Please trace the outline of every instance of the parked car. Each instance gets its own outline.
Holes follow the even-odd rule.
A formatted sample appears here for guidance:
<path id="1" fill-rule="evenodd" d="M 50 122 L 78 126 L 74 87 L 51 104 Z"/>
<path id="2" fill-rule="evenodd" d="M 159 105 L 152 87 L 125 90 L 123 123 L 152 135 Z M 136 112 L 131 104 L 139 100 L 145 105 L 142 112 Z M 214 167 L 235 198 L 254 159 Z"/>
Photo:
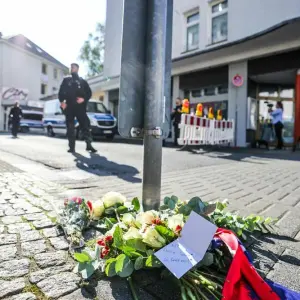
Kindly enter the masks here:
<path id="1" fill-rule="evenodd" d="M 106 108 L 104 104 L 98 100 L 91 99 L 88 103 L 87 108 L 87 114 L 89 118 L 90 122 L 90 126 L 93 137 L 104 136 L 108 139 L 113 139 L 115 134 L 117 133 L 117 122 L 116 118 L 112 116 L 110 111 Z M 45 101 L 44 110 L 44 114 L 43 125 L 48 135 L 49 136 L 62 135 L 66 135 L 66 122 L 65 117 L 60 107 L 60 103 L 58 99 L 53 100 Z M 75 120 L 76 135 L 78 139 L 82 139 L 82 134 L 77 120 Z"/>

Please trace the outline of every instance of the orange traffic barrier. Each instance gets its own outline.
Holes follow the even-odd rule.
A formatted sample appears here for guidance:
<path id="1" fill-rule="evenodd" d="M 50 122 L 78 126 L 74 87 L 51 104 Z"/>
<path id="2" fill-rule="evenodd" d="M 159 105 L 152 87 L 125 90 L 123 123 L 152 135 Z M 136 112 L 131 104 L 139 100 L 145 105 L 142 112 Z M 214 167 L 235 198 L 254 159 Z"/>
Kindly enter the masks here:
<path id="1" fill-rule="evenodd" d="M 189 108 L 190 104 L 189 106 L 189 101 L 188 99 L 184 99 L 182 103 L 182 108 L 181 112 L 184 114 L 188 114 L 189 112 Z"/>
<path id="2" fill-rule="evenodd" d="M 214 108 L 210 107 L 208 113 L 208 119 L 214 119 L 214 116 L 213 109 Z"/>
<path id="3" fill-rule="evenodd" d="M 218 110 L 217 113 L 217 120 L 222 120 L 222 110 Z"/>

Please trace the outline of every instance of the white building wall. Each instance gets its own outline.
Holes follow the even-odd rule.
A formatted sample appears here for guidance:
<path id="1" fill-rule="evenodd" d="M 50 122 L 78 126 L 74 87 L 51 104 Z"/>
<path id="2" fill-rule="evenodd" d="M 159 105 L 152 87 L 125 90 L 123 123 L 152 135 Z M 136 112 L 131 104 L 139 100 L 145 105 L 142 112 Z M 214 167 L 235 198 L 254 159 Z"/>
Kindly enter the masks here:
<path id="1" fill-rule="evenodd" d="M 248 81 L 248 65 L 247 61 L 231 64 L 229 66 L 229 73 L 228 94 L 229 98 L 228 105 L 228 119 L 234 119 L 236 123 L 235 130 L 236 143 L 235 145 L 239 147 L 246 147 L 246 135 L 247 113 L 247 103 Z M 243 86 L 239 87 L 234 86 L 232 82 L 233 77 L 238 74 L 243 77 L 244 81 Z"/>

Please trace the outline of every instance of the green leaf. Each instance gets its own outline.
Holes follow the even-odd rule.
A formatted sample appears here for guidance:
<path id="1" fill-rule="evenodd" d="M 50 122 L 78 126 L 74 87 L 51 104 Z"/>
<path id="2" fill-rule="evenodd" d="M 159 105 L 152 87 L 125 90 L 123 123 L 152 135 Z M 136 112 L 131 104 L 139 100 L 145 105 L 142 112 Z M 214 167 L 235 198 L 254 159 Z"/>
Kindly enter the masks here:
<path id="1" fill-rule="evenodd" d="M 215 210 L 216 208 L 216 204 L 207 204 L 209 205 L 205 205 L 205 207 L 203 213 L 206 215 L 212 214 Z"/>
<path id="2" fill-rule="evenodd" d="M 194 197 L 188 202 L 188 206 L 190 206 L 194 212 L 198 213 L 199 214 L 204 212 L 205 206 L 201 199 L 198 197 Z"/>
<path id="3" fill-rule="evenodd" d="M 172 210 L 175 209 L 176 205 L 176 202 L 172 199 L 170 199 L 168 203 L 168 207 Z"/>
<path id="4" fill-rule="evenodd" d="M 112 258 L 114 259 L 111 259 L 106 262 L 105 269 L 105 273 L 108 277 L 112 277 L 116 275 L 117 274 L 115 269 L 116 263 L 116 259 Z"/>
<path id="5" fill-rule="evenodd" d="M 138 257 L 135 261 L 134 265 L 134 269 L 137 270 L 139 270 L 143 268 L 144 266 L 144 261 L 143 257 Z"/>
<path id="6" fill-rule="evenodd" d="M 134 209 L 137 213 L 140 209 L 140 203 L 138 198 L 137 197 L 132 200 L 132 204 L 134 207 Z"/>
<path id="7" fill-rule="evenodd" d="M 91 275 L 92 276 L 95 271 L 95 269 L 92 263 L 86 263 L 86 264 L 85 268 L 81 271 L 81 274 L 84 279 L 88 279 Z"/>
<path id="8" fill-rule="evenodd" d="M 169 241 L 172 241 L 176 236 L 174 232 L 168 228 L 165 228 L 167 227 L 161 225 L 157 225 L 156 227 L 155 225 L 155 228 L 158 232 L 159 233 L 166 239 Z"/>
<path id="9" fill-rule="evenodd" d="M 192 210 L 192 209 L 191 207 L 187 205 L 184 205 L 180 207 L 178 211 L 179 213 L 184 215 L 185 216 L 191 215 L 190 214 Z"/>
<path id="10" fill-rule="evenodd" d="M 172 195 L 171 197 L 171 201 L 172 200 L 176 203 L 177 203 L 179 199 L 178 198 L 177 196 Z"/>
<path id="11" fill-rule="evenodd" d="M 129 277 L 132 273 L 134 269 L 134 266 L 132 262 L 129 257 L 124 254 L 120 254 L 116 259 L 116 261 L 115 270 L 118 276 L 123 277 Z"/>
<path id="12" fill-rule="evenodd" d="M 82 263 L 93 261 L 92 260 L 91 256 L 86 252 L 84 251 L 80 253 L 74 253 L 74 259 L 79 262 Z"/>
<path id="13" fill-rule="evenodd" d="M 147 259 L 145 265 L 146 267 L 151 268 L 159 268 L 163 265 L 162 264 L 154 255 L 150 255 Z"/>
<path id="14" fill-rule="evenodd" d="M 221 211 L 222 211 L 228 206 L 224 203 L 218 202 L 216 204 L 216 209 L 220 210 Z"/>
<path id="15" fill-rule="evenodd" d="M 164 204 L 167 205 L 168 205 L 169 201 L 170 201 L 170 197 L 165 197 L 164 200 Z"/>
<path id="16" fill-rule="evenodd" d="M 105 214 L 107 215 L 111 215 L 115 214 L 115 209 L 112 207 L 105 209 Z"/>
<path id="17" fill-rule="evenodd" d="M 134 249 L 135 250 L 146 253 L 146 246 L 142 241 L 141 239 L 130 239 L 125 242 L 125 245 Z"/>
<path id="18" fill-rule="evenodd" d="M 105 224 L 107 229 L 110 230 L 113 226 L 114 225 L 109 218 L 105 218 Z"/>
<path id="19" fill-rule="evenodd" d="M 123 246 L 123 233 L 121 228 L 119 227 L 121 226 L 116 226 L 116 228 L 113 235 L 113 241 L 114 241 L 113 243 L 114 247 L 119 248 Z"/>
<path id="20" fill-rule="evenodd" d="M 127 212 L 128 212 L 128 208 L 124 206 L 120 206 L 117 208 L 117 212 L 120 214 L 123 214 Z"/>
<path id="21" fill-rule="evenodd" d="M 167 205 L 163 205 L 161 206 L 160 206 L 159 210 L 161 211 L 169 209 L 169 206 Z"/>

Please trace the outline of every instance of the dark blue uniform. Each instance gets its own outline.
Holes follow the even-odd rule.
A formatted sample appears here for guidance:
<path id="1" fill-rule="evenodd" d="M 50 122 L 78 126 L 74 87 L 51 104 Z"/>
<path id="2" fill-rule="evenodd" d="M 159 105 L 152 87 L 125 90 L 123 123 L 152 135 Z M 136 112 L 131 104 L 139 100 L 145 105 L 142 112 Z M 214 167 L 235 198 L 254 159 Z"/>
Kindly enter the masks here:
<path id="1" fill-rule="evenodd" d="M 82 78 L 75 75 L 65 77 L 60 87 L 59 94 L 59 98 L 60 102 L 66 101 L 67 107 L 64 112 L 66 116 L 67 132 L 69 143 L 69 147 L 71 152 L 75 151 L 75 142 L 76 138 L 75 131 L 75 126 L 74 122 L 76 118 L 79 123 L 80 128 L 82 132 L 87 145 L 87 150 L 92 150 L 91 144 L 92 140 L 91 134 L 89 128 L 89 119 L 86 113 L 86 106 L 92 95 L 91 89 L 86 81 Z M 84 102 L 80 104 L 77 103 L 77 98 L 83 98 Z"/>

